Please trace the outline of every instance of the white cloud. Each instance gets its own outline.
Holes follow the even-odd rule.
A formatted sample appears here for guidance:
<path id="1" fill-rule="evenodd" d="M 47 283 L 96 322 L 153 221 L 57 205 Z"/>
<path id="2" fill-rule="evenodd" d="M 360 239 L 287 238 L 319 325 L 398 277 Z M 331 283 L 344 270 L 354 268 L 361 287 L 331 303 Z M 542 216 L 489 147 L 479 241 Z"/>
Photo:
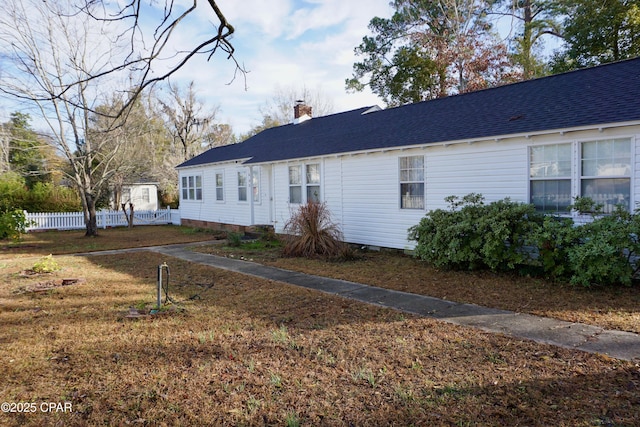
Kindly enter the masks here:
<path id="1" fill-rule="evenodd" d="M 262 119 L 258 109 L 272 97 L 277 86 L 286 87 L 319 89 L 327 98 L 332 100 L 337 112 L 374 104 L 381 104 L 380 100 L 369 92 L 346 94 L 344 81 L 352 75 L 352 64 L 358 60 L 354 55 L 353 50 L 369 32 L 367 26 L 374 16 L 389 17 L 392 12 L 388 0 L 306 0 L 277 0 L 266 2 L 262 0 L 235 1 L 231 0 L 218 0 L 218 5 L 236 31 L 232 40 L 237 58 L 248 70 L 246 92 L 243 78 L 237 78 L 232 84 L 226 85 L 233 78 L 233 64 L 222 55 L 217 56 L 208 63 L 200 59 L 191 62 L 178 76 L 186 81 L 194 80 L 201 98 L 214 106 L 221 106 L 220 118 L 229 122 L 237 133 L 243 133 Z"/>

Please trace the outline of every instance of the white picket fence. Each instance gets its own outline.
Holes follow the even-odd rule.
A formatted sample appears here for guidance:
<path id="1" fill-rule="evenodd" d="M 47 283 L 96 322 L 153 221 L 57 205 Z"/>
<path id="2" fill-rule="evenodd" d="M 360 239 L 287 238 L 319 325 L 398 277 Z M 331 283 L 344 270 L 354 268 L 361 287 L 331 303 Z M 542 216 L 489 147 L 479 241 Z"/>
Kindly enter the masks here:
<path id="1" fill-rule="evenodd" d="M 30 224 L 26 231 L 61 230 L 86 229 L 83 212 L 45 213 L 31 213 L 25 212 L 26 217 Z M 134 225 L 152 225 L 169 224 L 180 225 L 180 211 L 176 209 L 171 209 L 167 208 L 162 210 L 134 211 Z M 128 226 L 127 220 L 123 211 L 105 210 L 101 210 L 97 212 L 97 222 L 98 228 L 102 228 Z"/>

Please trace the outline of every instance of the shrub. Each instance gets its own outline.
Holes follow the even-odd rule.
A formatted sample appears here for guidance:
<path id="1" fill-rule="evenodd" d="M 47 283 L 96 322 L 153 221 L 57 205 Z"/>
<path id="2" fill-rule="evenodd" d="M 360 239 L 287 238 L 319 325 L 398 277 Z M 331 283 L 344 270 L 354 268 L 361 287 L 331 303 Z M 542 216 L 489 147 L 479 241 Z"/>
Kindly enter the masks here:
<path id="1" fill-rule="evenodd" d="M 533 230 L 529 240 L 531 245 L 537 249 L 538 255 L 537 262 L 546 276 L 554 280 L 569 279 L 573 273 L 569 258 L 569 253 L 572 248 L 580 244 L 582 231 L 579 227 L 575 227 L 572 219 L 553 216 L 545 216 L 539 227 Z"/>
<path id="2" fill-rule="evenodd" d="M 514 270 L 517 265 L 527 262 L 528 254 L 523 249 L 527 237 L 540 220 L 533 206 L 514 202 L 507 198 L 485 206 L 483 195 L 472 193 L 462 197 L 450 196 L 445 199 L 449 204 L 449 209 L 439 209 L 428 212 L 419 224 L 409 229 L 409 239 L 417 242 L 415 249 L 415 255 L 424 260 L 431 262 L 438 267 L 467 270 L 489 268 L 493 270 Z"/>
<path id="3" fill-rule="evenodd" d="M 29 223 L 24 212 L 18 208 L 14 210 L 5 210 L 4 212 L 0 211 L 0 239 L 11 239 L 15 241 L 20 240 L 21 235 L 25 233 Z"/>
<path id="4" fill-rule="evenodd" d="M 60 265 L 54 260 L 51 254 L 50 255 L 43 257 L 37 262 L 33 265 L 32 270 L 37 273 L 51 273 L 56 271 L 61 270 Z"/>
<path id="5" fill-rule="evenodd" d="M 290 218 L 285 225 L 284 230 L 287 234 L 283 251 L 283 256 L 337 258 L 349 258 L 351 253 L 349 246 L 342 241 L 342 234 L 338 225 L 332 221 L 331 214 L 325 203 L 309 202 L 300 207 Z"/>
<path id="6" fill-rule="evenodd" d="M 244 235 L 243 233 L 239 232 L 228 232 L 227 235 L 227 242 L 228 246 L 233 247 L 240 247 L 242 243 L 242 239 Z"/>
<path id="7" fill-rule="evenodd" d="M 613 213 L 594 218 L 594 220 L 579 227 L 581 240 L 580 244 L 572 245 L 568 250 L 569 264 L 572 268 L 571 283 L 584 286 L 621 284 L 630 286 L 640 267 L 634 261 L 640 254 L 640 216 L 637 211 L 632 215 L 625 208 L 617 207 Z"/>

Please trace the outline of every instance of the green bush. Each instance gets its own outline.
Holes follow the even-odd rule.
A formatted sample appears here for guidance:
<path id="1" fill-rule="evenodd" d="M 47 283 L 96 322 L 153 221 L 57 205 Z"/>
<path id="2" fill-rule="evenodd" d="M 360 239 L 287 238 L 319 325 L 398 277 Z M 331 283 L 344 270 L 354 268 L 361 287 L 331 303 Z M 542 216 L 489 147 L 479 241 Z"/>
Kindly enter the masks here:
<path id="1" fill-rule="evenodd" d="M 75 212 L 82 211 L 82 206 L 76 190 L 70 188 L 61 186 L 57 186 L 51 183 L 36 183 L 29 192 L 21 207 L 29 212 Z"/>
<path id="2" fill-rule="evenodd" d="M 594 285 L 631 285 L 639 267 L 634 261 L 640 254 L 640 216 L 637 211 L 633 214 L 619 206 L 613 213 L 596 217 L 590 222 L 578 227 L 581 242 L 568 248 L 568 258 L 572 271 L 570 283 L 588 287 Z"/>
<path id="3" fill-rule="evenodd" d="M 5 172 L 0 175 L 0 212 L 4 212 L 22 207 L 22 203 L 27 194 L 27 190 L 24 179 L 18 174 L 11 172 Z"/>
<path id="4" fill-rule="evenodd" d="M 438 267 L 463 270 L 474 270 L 488 268 L 492 270 L 513 270 L 518 265 L 528 262 L 529 254 L 523 248 L 528 236 L 540 219 L 531 205 L 512 202 L 509 198 L 485 205 L 483 195 L 472 193 L 463 197 L 451 196 L 444 199 L 450 204 L 448 209 L 439 209 L 428 212 L 419 224 L 409 229 L 409 239 L 417 242 L 415 249 L 415 255 L 434 264 Z"/>
<path id="5" fill-rule="evenodd" d="M 539 269 L 549 278 L 587 287 L 594 285 L 631 285 L 640 270 L 640 263 L 636 262 L 640 254 L 640 210 L 632 214 L 620 206 L 611 214 L 602 214 L 602 207 L 587 198 L 577 198 L 571 208 L 582 214 L 589 213 L 592 217 L 590 222 L 582 225 L 575 225 L 573 219 L 538 215 L 532 205 L 516 203 L 505 199 L 485 205 L 483 197 L 477 194 L 470 194 L 461 198 L 451 196 L 445 199 L 449 204 L 449 209 L 439 209 L 428 212 L 419 224 L 409 229 L 409 239 L 417 242 L 415 249 L 415 256 L 432 263 L 437 267 L 462 270 L 490 269 L 494 271 L 501 270 L 518 270 L 531 274 L 531 268 Z"/>
<path id="6" fill-rule="evenodd" d="M 5 210 L 4 212 L 0 211 L 0 240 L 5 239 L 11 239 L 15 241 L 20 241 L 21 235 L 25 233 L 29 223 L 24 212 L 18 208 L 14 210 Z"/>
<path id="7" fill-rule="evenodd" d="M 82 210 L 82 205 L 76 191 L 70 188 L 49 183 L 45 183 L 39 182 L 35 183 L 31 189 L 27 188 L 24 178 L 13 172 L 0 173 L 0 211 L 19 209 L 31 212 L 76 212 Z"/>
<path id="8" fill-rule="evenodd" d="M 574 270 L 570 264 L 569 253 L 575 246 L 580 244 L 581 240 L 581 229 L 574 226 L 574 221 L 570 218 L 557 217 L 549 215 L 545 217 L 538 227 L 533 229 L 529 239 L 530 245 L 537 250 L 538 254 L 537 263 L 546 276 L 554 280 L 565 280 L 570 278 Z"/>
<path id="9" fill-rule="evenodd" d="M 242 243 L 242 240 L 244 236 L 244 233 L 238 232 L 228 232 L 227 235 L 227 245 L 231 247 L 240 247 Z"/>

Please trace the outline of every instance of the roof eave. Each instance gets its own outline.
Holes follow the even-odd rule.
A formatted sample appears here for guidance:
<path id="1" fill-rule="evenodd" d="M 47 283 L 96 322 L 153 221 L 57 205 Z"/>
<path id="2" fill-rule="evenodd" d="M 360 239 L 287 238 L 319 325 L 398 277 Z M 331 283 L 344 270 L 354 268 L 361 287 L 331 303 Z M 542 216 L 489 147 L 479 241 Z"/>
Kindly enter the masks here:
<path id="1" fill-rule="evenodd" d="M 281 163 L 298 162 L 324 158 L 351 156 L 376 153 L 381 153 L 393 151 L 405 151 L 411 149 L 453 145 L 458 144 L 471 144 L 490 141 L 499 142 L 504 140 L 521 138 L 530 139 L 537 136 L 551 135 L 556 134 L 564 135 L 570 133 L 585 131 L 596 130 L 601 132 L 607 129 L 635 126 L 640 126 L 640 119 L 631 121 L 588 125 L 566 128 L 562 128 L 518 133 L 487 136 L 455 140 L 425 142 L 418 144 L 391 146 L 364 150 L 340 152 L 308 156 L 251 162 L 250 159 L 244 160 L 250 165 L 266 165 L 276 163 Z"/>

